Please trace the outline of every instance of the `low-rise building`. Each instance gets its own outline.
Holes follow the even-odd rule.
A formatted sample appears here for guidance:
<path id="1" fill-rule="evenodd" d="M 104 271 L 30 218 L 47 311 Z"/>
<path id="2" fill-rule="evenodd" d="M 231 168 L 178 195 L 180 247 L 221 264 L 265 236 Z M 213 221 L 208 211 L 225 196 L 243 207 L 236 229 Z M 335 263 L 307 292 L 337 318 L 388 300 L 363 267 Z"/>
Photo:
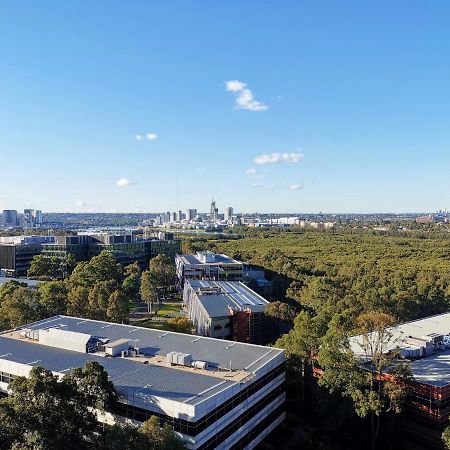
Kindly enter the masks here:
<path id="1" fill-rule="evenodd" d="M 0 273 L 5 276 L 15 277 L 26 276 L 32 260 L 34 256 L 40 254 L 44 245 L 54 242 L 55 238 L 52 236 L 12 236 L 10 237 L 0 237 Z"/>
<path id="2" fill-rule="evenodd" d="M 184 285 L 185 280 L 202 280 L 225 281 L 242 281 L 243 277 L 243 263 L 223 254 L 218 254 L 209 251 L 199 252 L 195 255 L 177 254 L 175 260 L 178 280 L 181 287 Z"/>
<path id="3" fill-rule="evenodd" d="M 63 378 L 72 368 L 81 367 L 88 361 L 96 361 L 104 367 L 118 394 L 118 403 L 114 413 L 141 423 L 153 416 L 170 425 L 189 449 L 211 450 L 216 449 L 252 449 L 285 419 L 284 350 L 164 331 L 65 316 L 57 316 L 0 334 L 0 391 L 7 393 L 8 383 L 18 376 L 28 376 L 33 366 L 40 365 Z M 107 414 L 109 422 L 114 417 Z"/>
<path id="4" fill-rule="evenodd" d="M 231 282 L 187 280 L 184 287 L 183 296 L 183 303 L 190 318 L 195 326 L 196 332 L 199 336 L 208 336 L 220 339 L 226 339 L 257 344 L 267 344 L 272 338 L 270 320 L 265 314 L 265 310 L 269 302 L 241 282 Z"/>
<path id="5" fill-rule="evenodd" d="M 112 253 L 118 262 L 124 265 L 128 265 L 137 261 L 141 267 L 145 268 L 148 264 L 150 259 L 159 254 L 164 254 L 173 258 L 181 249 L 181 240 L 172 238 L 162 239 L 155 237 L 151 237 L 144 239 L 137 239 L 135 235 L 131 234 L 115 233 L 100 233 L 94 234 L 81 233 L 71 236 L 56 236 L 54 243 L 44 244 L 42 254 L 49 257 L 54 256 L 59 258 L 63 258 L 69 255 L 73 255 L 76 261 L 86 261 L 99 254 L 104 250 Z"/>
<path id="6" fill-rule="evenodd" d="M 398 420 L 398 431 L 408 443 L 408 448 L 442 448 L 441 434 L 444 428 L 449 425 L 450 411 L 450 312 L 400 324 L 389 329 L 390 338 L 386 345 L 386 351 L 398 349 L 404 358 L 410 360 L 411 371 L 413 376 L 413 381 L 407 383 L 409 392 L 403 414 Z M 363 361 L 366 357 L 362 336 L 355 336 L 350 339 L 351 349 Z"/>

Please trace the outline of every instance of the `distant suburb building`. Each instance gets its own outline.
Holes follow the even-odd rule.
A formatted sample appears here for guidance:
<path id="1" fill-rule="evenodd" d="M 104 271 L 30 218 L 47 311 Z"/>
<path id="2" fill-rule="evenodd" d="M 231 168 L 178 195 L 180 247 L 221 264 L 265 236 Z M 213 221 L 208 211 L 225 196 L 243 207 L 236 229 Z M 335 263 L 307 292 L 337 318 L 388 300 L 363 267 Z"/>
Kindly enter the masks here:
<path id="1" fill-rule="evenodd" d="M 113 254 L 117 261 L 123 265 L 127 265 L 137 261 L 141 267 L 146 267 L 150 259 L 160 254 L 164 254 L 173 257 L 181 251 L 181 240 L 175 239 L 171 235 L 166 239 L 161 239 L 154 237 L 139 239 L 134 235 L 130 233 L 126 234 L 120 233 L 98 233 L 94 234 L 80 233 L 73 236 L 59 236 L 55 237 L 55 242 L 43 245 L 43 255 L 50 257 L 55 256 L 59 258 L 63 258 L 70 254 L 73 255 L 76 261 L 86 261 L 97 255 L 104 250 Z"/>
<path id="2" fill-rule="evenodd" d="M 26 276 L 33 257 L 41 253 L 43 245 L 53 243 L 55 238 L 52 236 L 13 236 L 9 237 L 0 237 L 0 274 L 4 276 L 17 277 Z"/>
<path id="3" fill-rule="evenodd" d="M 177 271 L 177 275 L 180 286 L 183 286 L 185 280 L 202 280 L 225 281 L 242 281 L 243 277 L 243 263 L 223 254 L 216 254 L 209 251 L 197 252 L 196 255 L 178 254 L 175 259 Z"/>
<path id="4" fill-rule="evenodd" d="M 168 423 L 191 450 L 236 449 L 252 449 L 285 419 L 284 350 L 163 331 L 64 316 L 56 316 L 0 334 L 0 391 L 7 393 L 8 383 L 18 376 L 28 376 L 34 365 L 42 366 L 63 377 L 73 368 L 82 366 L 88 361 L 96 361 L 104 367 L 118 394 L 118 406 L 114 413 L 142 423 L 151 416 L 158 416 L 163 423 Z M 99 418 L 111 422 L 115 418 L 108 413 Z"/>
<path id="5" fill-rule="evenodd" d="M 264 345 L 272 340 L 270 320 L 265 314 L 265 310 L 269 302 L 241 282 L 235 282 L 187 280 L 184 286 L 183 297 L 183 303 L 198 335 Z"/>

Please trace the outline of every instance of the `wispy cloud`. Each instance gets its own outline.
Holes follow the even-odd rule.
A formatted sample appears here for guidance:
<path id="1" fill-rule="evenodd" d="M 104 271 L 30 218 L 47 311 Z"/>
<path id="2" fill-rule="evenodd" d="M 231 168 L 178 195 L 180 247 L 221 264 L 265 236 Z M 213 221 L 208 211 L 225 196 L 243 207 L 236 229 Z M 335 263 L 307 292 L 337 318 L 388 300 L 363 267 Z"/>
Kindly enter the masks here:
<path id="1" fill-rule="evenodd" d="M 158 138 L 158 134 L 154 132 L 147 132 L 149 133 L 141 134 L 135 134 L 134 137 L 137 141 L 141 141 L 145 139 L 144 138 L 151 141 L 155 140 Z"/>
<path id="2" fill-rule="evenodd" d="M 124 177 L 122 178 L 121 178 L 116 181 L 116 185 L 120 187 L 126 187 L 131 186 L 137 184 L 133 181 L 131 181 Z"/>
<path id="3" fill-rule="evenodd" d="M 290 153 L 276 153 L 264 154 L 254 158 L 254 163 L 261 165 L 267 164 L 290 163 L 296 163 L 304 158 L 304 154 L 300 152 L 294 152 Z"/>
<path id="4" fill-rule="evenodd" d="M 244 109 L 252 111 L 265 111 L 269 108 L 267 105 L 259 101 L 255 100 L 253 92 L 247 87 L 247 84 L 238 80 L 230 80 L 225 82 L 226 89 L 228 92 L 232 92 L 236 94 L 236 98 L 235 109 Z"/>
<path id="5" fill-rule="evenodd" d="M 87 202 L 83 200 L 77 200 L 74 202 L 74 206 L 78 208 L 86 207 L 87 206 Z"/>
<path id="6" fill-rule="evenodd" d="M 303 185 L 298 183 L 293 184 L 289 185 L 282 185 L 268 186 L 264 186 L 258 183 L 253 183 L 252 186 L 253 187 L 259 190 L 264 191 L 269 191 L 286 190 L 290 190 L 292 191 L 299 190 L 303 189 Z"/>
<path id="7" fill-rule="evenodd" d="M 265 177 L 265 172 L 266 174 L 267 170 L 259 170 L 252 168 L 248 169 L 247 168 L 244 172 L 248 177 L 254 180 L 263 180 Z"/>

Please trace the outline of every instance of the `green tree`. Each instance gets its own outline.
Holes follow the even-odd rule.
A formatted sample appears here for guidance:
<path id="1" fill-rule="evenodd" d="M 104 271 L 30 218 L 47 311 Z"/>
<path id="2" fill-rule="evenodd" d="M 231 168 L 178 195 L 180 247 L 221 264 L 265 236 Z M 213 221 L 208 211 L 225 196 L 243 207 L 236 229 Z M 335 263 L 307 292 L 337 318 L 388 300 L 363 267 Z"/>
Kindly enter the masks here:
<path id="1" fill-rule="evenodd" d="M 192 330 L 193 326 L 192 322 L 187 318 L 185 317 L 175 317 L 168 319 L 166 323 L 166 329 L 170 331 L 174 331 L 176 332 L 188 334 L 192 334 Z"/>
<path id="2" fill-rule="evenodd" d="M 75 386 L 79 395 L 83 397 L 85 404 L 98 410 L 103 411 L 110 409 L 115 404 L 117 397 L 113 384 L 108 379 L 108 375 L 104 368 L 97 361 L 88 361 L 83 368 L 75 368 L 64 378 L 65 382 L 69 383 Z"/>
<path id="3" fill-rule="evenodd" d="M 67 310 L 68 294 L 68 290 L 66 284 L 62 281 L 48 281 L 50 282 L 43 283 L 38 286 L 39 303 L 42 309 L 42 315 L 46 317 L 63 314 L 66 314 Z"/>
<path id="4" fill-rule="evenodd" d="M 154 273 L 149 270 L 142 272 L 141 278 L 140 291 L 140 295 L 142 299 L 147 305 L 149 314 L 152 309 L 152 305 L 156 302 L 158 297 L 157 292 L 157 282 Z"/>
<path id="5" fill-rule="evenodd" d="M 149 271 L 153 274 L 157 287 L 163 289 L 165 292 L 174 283 L 176 272 L 175 267 L 174 260 L 168 256 L 163 254 L 160 254 L 150 260 Z"/>
<path id="6" fill-rule="evenodd" d="M 149 443 L 149 449 L 162 450 L 176 450 L 184 448 L 184 446 L 180 440 L 176 436 L 168 424 L 161 425 L 159 420 L 156 416 L 152 416 L 151 418 L 145 421 L 140 431 L 147 439 Z"/>
<path id="7" fill-rule="evenodd" d="M 447 449 L 450 449 L 450 428 L 449 426 L 445 428 L 442 434 L 442 439 Z"/>
<path id="8" fill-rule="evenodd" d="M 6 295 L 2 295 L 2 300 L 0 306 L 0 315 L 3 328 L 10 328 L 22 325 L 40 319 L 41 311 L 36 290 L 25 287 L 18 287 L 10 293 Z"/>
<path id="9" fill-rule="evenodd" d="M 33 257 L 30 266 L 27 273 L 29 277 L 33 278 L 48 279 L 56 279 L 62 277 L 61 272 L 61 266 L 60 259 L 54 256 L 48 257 L 40 254 Z"/>
<path id="10" fill-rule="evenodd" d="M 357 319 L 357 331 L 360 337 L 358 341 L 364 356 L 360 357 L 356 356 L 351 349 L 346 328 L 335 318 L 323 340 L 319 353 L 319 363 L 324 372 L 318 383 L 332 391 L 337 391 L 352 400 L 355 411 L 359 417 L 371 416 L 371 442 L 374 450 L 380 427 L 380 418 L 382 414 L 400 412 L 407 393 L 406 384 L 397 380 L 407 381 L 412 378 L 409 363 L 399 359 L 399 354 L 397 350 L 391 350 L 393 336 L 390 327 L 395 323 L 395 319 L 391 316 L 381 312 L 370 312 L 360 315 Z M 388 370 L 394 379 L 384 377 Z"/>
<path id="11" fill-rule="evenodd" d="M 124 274 L 124 280 L 122 284 L 122 289 L 126 295 L 131 298 L 135 298 L 139 293 L 141 274 L 141 270 L 138 263 L 136 262 L 125 267 Z"/>
<path id="12" fill-rule="evenodd" d="M 142 427 L 138 427 L 126 424 L 116 424 L 105 434 L 105 448 L 109 450 L 180 450 L 185 448 L 183 443 L 179 440 L 168 424 L 161 426 L 157 417 L 153 416 L 145 422 Z"/>
<path id="13" fill-rule="evenodd" d="M 88 297 L 88 304 L 87 317 L 98 320 L 107 320 L 107 311 L 109 303 L 109 299 L 111 295 L 114 290 L 115 283 L 112 281 L 99 281 L 90 289 Z"/>
<path id="14" fill-rule="evenodd" d="M 70 289 L 68 293 L 67 308 L 67 314 L 72 316 L 81 317 L 86 317 L 88 312 L 89 300 L 89 290 L 87 287 L 79 286 L 75 286 Z"/>
<path id="15" fill-rule="evenodd" d="M 18 377 L 9 384 L 9 396 L 0 400 L 0 417 L 3 419 L 0 424 L 0 448 L 55 450 L 66 449 L 80 450 L 96 447 L 98 423 L 94 414 L 83 401 L 75 386 L 64 380 L 60 381 L 51 371 L 38 367 L 33 367 L 28 378 Z"/>
<path id="16" fill-rule="evenodd" d="M 3 299 L 7 297 L 7 296 L 11 294 L 17 289 L 21 287 L 25 287 L 29 286 L 25 283 L 20 282 L 16 280 L 12 280 L 5 283 L 0 286 L 0 304 L 2 300 Z"/>
<path id="17" fill-rule="evenodd" d="M 82 262 L 77 264 L 69 279 L 70 284 L 74 286 L 92 287 L 96 283 L 102 281 L 114 281 L 117 287 L 121 285 L 122 281 L 122 266 L 118 263 L 116 261 L 112 254 L 104 249 L 99 255 L 95 256 L 88 262 Z"/>
<path id="18" fill-rule="evenodd" d="M 109 321 L 117 323 L 128 323 L 129 319 L 130 303 L 129 298 L 124 295 L 120 290 L 115 290 L 109 297 L 107 312 L 107 317 Z"/>
<path id="19" fill-rule="evenodd" d="M 265 314 L 272 317 L 285 321 L 292 321 L 296 316 L 296 310 L 291 306 L 288 303 L 277 301 L 272 302 L 266 307 Z"/>

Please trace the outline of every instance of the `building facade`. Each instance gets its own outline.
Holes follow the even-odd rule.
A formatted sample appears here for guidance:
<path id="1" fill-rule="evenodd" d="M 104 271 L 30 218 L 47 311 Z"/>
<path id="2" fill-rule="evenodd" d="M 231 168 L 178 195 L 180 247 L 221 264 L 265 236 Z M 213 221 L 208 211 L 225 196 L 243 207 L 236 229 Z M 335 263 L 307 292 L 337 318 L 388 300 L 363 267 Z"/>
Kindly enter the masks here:
<path id="1" fill-rule="evenodd" d="M 42 249 L 45 244 L 54 242 L 54 236 L 14 236 L 12 237 L 0 237 L 0 271 L 4 276 L 15 277 L 26 276 L 33 257 L 41 253 Z"/>
<path id="2" fill-rule="evenodd" d="M 284 351 L 278 349 L 194 336 L 65 316 L 56 316 L 0 335 L 0 390 L 7 394 L 8 383 L 18 376 L 28 376 L 33 366 L 38 364 L 63 377 L 74 367 L 81 367 L 88 361 L 96 361 L 104 367 L 118 394 L 118 403 L 114 414 L 134 420 L 138 424 L 153 416 L 170 425 L 190 450 L 205 450 L 252 449 L 285 419 L 285 390 Z M 101 418 L 114 419 L 110 412 Z"/>
<path id="3" fill-rule="evenodd" d="M 269 302 L 241 282 L 231 282 L 190 280 L 185 283 L 183 293 L 183 304 L 196 330 L 197 335 L 264 345 L 271 341 L 272 337 L 270 320 L 265 314 L 265 310 Z"/>
<path id="4" fill-rule="evenodd" d="M 195 255 L 178 254 L 175 259 L 178 281 L 181 288 L 186 280 L 202 280 L 225 281 L 242 281 L 243 277 L 243 263 L 223 254 L 217 254 L 210 252 L 199 252 Z"/>
<path id="5" fill-rule="evenodd" d="M 69 255 L 73 255 L 76 261 L 86 261 L 99 254 L 103 251 L 110 252 L 120 264 L 127 265 L 136 262 L 143 268 L 147 267 L 150 259 L 160 254 L 164 254 L 173 258 L 181 249 L 181 240 L 170 238 L 166 239 L 150 238 L 138 240 L 133 234 L 122 234 L 100 233 L 98 234 L 80 234 L 73 236 L 59 236 L 55 238 L 55 242 L 43 245 L 42 254 L 49 257 L 54 256 L 59 258 L 63 258 Z"/>

